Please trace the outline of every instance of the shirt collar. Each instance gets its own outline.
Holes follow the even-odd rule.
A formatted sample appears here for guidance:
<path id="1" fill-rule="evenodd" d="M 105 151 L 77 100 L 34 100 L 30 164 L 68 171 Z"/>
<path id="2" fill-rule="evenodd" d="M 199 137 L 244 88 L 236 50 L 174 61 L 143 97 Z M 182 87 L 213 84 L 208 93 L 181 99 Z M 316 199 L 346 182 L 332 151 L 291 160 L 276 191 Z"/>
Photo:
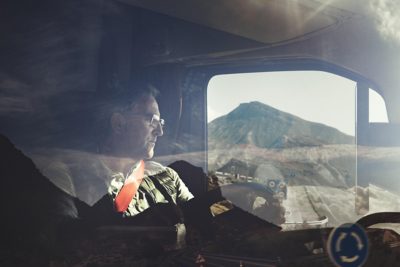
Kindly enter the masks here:
<path id="1" fill-rule="evenodd" d="M 144 176 L 153 176 L 163 172 L 166 170 L 166 167 L 159 163 L 152 161 L 145 161 L 145 165 Z M 136 169 L 139 167 L 139 162 L 134 163 L 131 168 L 126 175 L 123 172 L 117 171 L 112 170 L 107 167 L 105 167 L 109 170 L 109 174 L 112 179 L 117 179 L 123 181 Z"/>

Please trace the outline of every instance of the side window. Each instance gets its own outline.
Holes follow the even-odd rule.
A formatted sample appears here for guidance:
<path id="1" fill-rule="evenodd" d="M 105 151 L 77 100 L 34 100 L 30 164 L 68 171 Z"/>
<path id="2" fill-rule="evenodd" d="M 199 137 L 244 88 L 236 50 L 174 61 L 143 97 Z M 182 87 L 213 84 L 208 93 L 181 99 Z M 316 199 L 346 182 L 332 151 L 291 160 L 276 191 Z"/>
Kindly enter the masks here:
<path id="1" fill-rule="evenodd" d="M 369 91 L 369 123 L 387 123 L 389 122 L 387 114 L 386 106 L 384 100 L 381 95 L 374 90 L 370 88 Z"/>
<path id="2" fill-rule="evenodd" d="M 226 199 L 235 206 L 266 220 L 275 222 L 268 212 L 270 199 L 277 199 L 285 208 L 285 218 L 284 229 L 288 230 L 306 227 L 319 224 L 338 225 L 346 221 L 354 221 L 357 214 L 354 209 L 354 193 L 357 169 L 355 134 L 356 124 L 356 82 L 343 77 L 320 71 L 287 71 L 281 72 L 247 73 L 214 76 L 209 82 L 207 94 L 208 112 L 208 169 L 213 178 L 213 186 L 219 186 Z"/>

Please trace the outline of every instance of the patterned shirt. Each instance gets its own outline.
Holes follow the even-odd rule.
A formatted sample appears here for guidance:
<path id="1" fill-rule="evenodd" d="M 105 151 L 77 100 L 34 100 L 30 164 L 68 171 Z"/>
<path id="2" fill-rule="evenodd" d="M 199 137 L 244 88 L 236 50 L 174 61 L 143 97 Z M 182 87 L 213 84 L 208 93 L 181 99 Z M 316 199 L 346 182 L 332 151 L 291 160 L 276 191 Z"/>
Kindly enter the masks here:
<path id="1" fill-rule="evenodd" d="M 137 192 L 130 203 L 127 210 L 123 213 L 123 217 L 134 216 L 148 208 L 156 203 L 168 203 L 168 199 L 164 195 L 157 187 L 149 176 L 159 181 L 159 183 L 171 197 L 175 204 L 187 201 L 193 198 L 193 196 L 184 183 L 173 169 L 152 161 L 146 161 L 145 166 L 144 176 Z M 124 184 L 125 181 L 137 166 L 136 164 L 126 175 L 120 172 L 113 172 L 111 175 L 111 182 L 108 191 L 114 201 L 119 192 Z"/>

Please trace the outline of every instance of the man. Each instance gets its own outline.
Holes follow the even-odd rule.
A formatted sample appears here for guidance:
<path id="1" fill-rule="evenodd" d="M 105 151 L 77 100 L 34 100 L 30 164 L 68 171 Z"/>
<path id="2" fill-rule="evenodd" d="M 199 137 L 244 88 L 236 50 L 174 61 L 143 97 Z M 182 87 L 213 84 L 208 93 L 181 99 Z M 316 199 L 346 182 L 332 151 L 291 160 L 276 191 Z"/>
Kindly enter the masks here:
<path id="1" fill-rule="evenodd" d="M 133 265 L 143 263 L 143 257 L 154 260 L 162 253 L 164 248 L 153 240 L 153 229 L 162 229 L 155 234 L 167 240 L 167 244 L 173 248 L 183 247 L 185 240 L 185 230 L 176 204 L 190 200 L 193 196 L 174 170 L 149 160 L 153 157 L 157 139 L 163 135 L 164 122 L 160 117 L 160 112 L 156 99 L 157 91 L 151 87 L 141 86 L 128 91 L 118 92 L 111 97 L 101 97 L 93 102 L 96 106 L 93 119 L 99 119 L 93 124 L 96 133 L 101 134 L 97 148 L 98 152 L 67 151 L 61 156 L 52 155 L 50 150 L 45 160 L 40 159 L 45 167 L 43 173 L 53 181 L 64 181 L 57 184 L 60 188 L 56 187 L 38 172 L 31 162 L 27 161 L 27 167 L 20 169 L 12 165 L 8 169 L 14 176 L 23 190 L 8 190 L 7 199 L 15 199 L 5 213 L 14 216 L 6 222 L 10 229 L 28 220 L 34 222 L 26 232 L 30 233 L 31 229 L 40 229 L 38 234 L 33 233 L 31 238 L 25 234 L 21 235 L 41 251 L 44 263 L 36 266 L 50 265 L 45 262 L 61 254 L 61 261 L 66 260 L 62 265 L 75 265 L 69 260 L 82 261 L 87 265 L 92 259 L 94 265 L 98 265 L 97 259 L 117 258 L 122 254 Z M 129 232 L 121 237 L 120 232 L 105 232 L 97 231 L 98 227 L 113 224 L 155 226 L 162 226 L 158 228 L 147 228 L 133 234 Z M 5 242 L 12 241 L 16 252 L 21 245 L 19 236 L 9 230 L 9 237 Z M 27 203 L 30 209 L 22 215 L 17 211 Z M 16 153 L 11 149 L 3 149 L 7 157 Z M 124 195 L 125 188 L 134 189 Z M 32 259 L 39 254 L 32 253 Z M 125 249 L 129 245 L 132 250 Z M 25 171 L 20 173 L 14 170 Z"/>
<path id="2" fill-rule="evenodd" d="M 194 197 L 175 171 L 158 163 L 149 160 L 153 157 L 157 139 L 163 135 L 164 120 L 160 118 L 159 108 L 156 99 L 157 91 L 150 86 L 142 87 L 132 91 L 120 94 L 115 104 L 111 100 L 112 109 L 109 113 L 109 129 L 100 148 L 101 160 L 108 170 L 108 177 L 110 181 L 107 198 L 112 201 L 116 212 L 121 213 L 123 217 L 134 216 L 158 203 L 165 203 L 176 204 L 190 200 Z"/>

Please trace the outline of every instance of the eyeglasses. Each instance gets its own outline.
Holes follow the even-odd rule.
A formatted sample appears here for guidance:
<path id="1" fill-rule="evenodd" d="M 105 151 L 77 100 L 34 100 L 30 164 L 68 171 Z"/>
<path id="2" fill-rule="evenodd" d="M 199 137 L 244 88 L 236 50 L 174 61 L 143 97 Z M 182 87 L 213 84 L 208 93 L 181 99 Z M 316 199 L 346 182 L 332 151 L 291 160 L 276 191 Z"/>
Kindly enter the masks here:
<path id="1" fill-rule="evenodd" d="M 160 118 L 157 114 L 152 114 L 151 120 L 150 121 L 150 125 L 155 128 L 159 127 L 157 126 L 160 125 L 162 129 L 164 126 L 165 128 L 165 120 Z"/>
<path id="2" fill-rule="evenodd" d="M 160 116 L 156 114 L 138 114 L 132 113 L 130 115 L 134 116 L 138 116 L 145 117 L 146 118 L 146 122 L 147 120 L 153 128 L 158 128 L 156 127 L 161 126 L 161 128 L 164 128 L 165 126 L 165 120 L 160 118 Z"/>

